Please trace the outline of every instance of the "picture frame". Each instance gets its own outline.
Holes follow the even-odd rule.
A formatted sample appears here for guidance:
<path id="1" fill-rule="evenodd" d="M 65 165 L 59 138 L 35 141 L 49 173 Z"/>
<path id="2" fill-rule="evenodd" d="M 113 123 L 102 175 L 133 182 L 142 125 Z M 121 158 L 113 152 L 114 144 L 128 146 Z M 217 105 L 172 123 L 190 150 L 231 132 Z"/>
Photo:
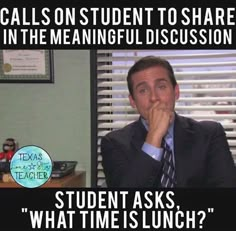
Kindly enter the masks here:
<path id="1" fill-rule="evenodd" d="M 0 50 L 0 83 L 54 83 L 54 71 L 53 54 L 53 50 L 19 50 L 14 49 L 10 50 Z"/>

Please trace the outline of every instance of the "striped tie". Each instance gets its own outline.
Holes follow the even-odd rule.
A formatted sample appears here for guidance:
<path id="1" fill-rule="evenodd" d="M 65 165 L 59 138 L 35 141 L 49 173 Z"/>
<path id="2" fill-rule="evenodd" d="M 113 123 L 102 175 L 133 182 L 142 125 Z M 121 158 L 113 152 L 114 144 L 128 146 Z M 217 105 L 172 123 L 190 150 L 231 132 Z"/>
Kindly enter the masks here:
<path id="1" fill-rule="evenodd" d="M 167 143 L 166 143 L 163 138 L 162 146 L 164 150 L 162 161 L 163 163 L 162 173 L 161 182 L 161 186 L 164 188 L 173 188 L 175 185 L 175 170 L 173 160 L 173 155 L 171 150 Z"/>

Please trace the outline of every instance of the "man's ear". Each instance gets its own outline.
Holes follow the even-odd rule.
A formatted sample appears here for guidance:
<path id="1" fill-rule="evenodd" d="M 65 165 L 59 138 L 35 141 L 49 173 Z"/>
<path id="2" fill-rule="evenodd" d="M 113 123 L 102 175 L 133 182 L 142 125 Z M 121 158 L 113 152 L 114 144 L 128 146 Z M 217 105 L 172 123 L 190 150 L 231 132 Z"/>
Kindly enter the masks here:
<path id="1" fill-rule="evenodd" d="M 180 95 L 179 85 L 177 84 L 175 87 L 175 100 L 178 100 Z"/>
<path id="2" fill-rule="evenodd" d="M 133 99 L 132 95 L 129 95 L 129 99 L 130 105 L 134 108 L 136 108 L 136 104 L 134 99 Z"/>

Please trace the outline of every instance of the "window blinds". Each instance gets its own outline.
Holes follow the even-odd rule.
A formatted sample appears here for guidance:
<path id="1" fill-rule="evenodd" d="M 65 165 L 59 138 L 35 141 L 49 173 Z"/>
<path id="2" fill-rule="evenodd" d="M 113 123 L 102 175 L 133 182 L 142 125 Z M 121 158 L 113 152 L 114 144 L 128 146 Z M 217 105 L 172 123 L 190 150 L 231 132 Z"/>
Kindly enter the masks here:
<path id="1" fill-rule="evenodd" d="M 126 79 L 127 71 L 135 61 L 146 55 L 151 55 L 160 56 L 167 59 L 173 67 L 177 81 L 180 87 L 180 98 L 176 103 L 176 112 L 184 116 L 193 118 L 197 120 L 214 120 L 220 122 L 224 127 L 233 157 L 236 163 L 236 50 L 97 50 L 97 145 L 97 186 L 101 186 L 105 182 L 105 178 L 101 162 L 102 158 L 100 154 L 100 144 L 102 136 L 115 129 L 119 129 L 138 118 L 137 112 L 129 105 Z"/>

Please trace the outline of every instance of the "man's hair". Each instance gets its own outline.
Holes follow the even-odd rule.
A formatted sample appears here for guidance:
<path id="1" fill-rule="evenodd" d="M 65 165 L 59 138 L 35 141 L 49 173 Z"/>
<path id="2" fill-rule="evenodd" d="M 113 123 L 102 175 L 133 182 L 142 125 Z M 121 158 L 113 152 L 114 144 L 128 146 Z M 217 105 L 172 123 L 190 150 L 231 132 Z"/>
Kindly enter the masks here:
<path id="1" fill-rule="evenodd" d="M 133 96 L 133 90 L 132 75 L 140 71 L 142 71 L 151 67 L 160 66 L 164 68 L 168 71 L 168 76 L 174 88 L 177 84 L 175 77 L 174 72 L 172 67 L 168 61 L 162 58 L 153 56 L 146 56 L 137 61 L 129 70 L 128 72 L 127 79 L 128 89 L 131 96 Z"/>

